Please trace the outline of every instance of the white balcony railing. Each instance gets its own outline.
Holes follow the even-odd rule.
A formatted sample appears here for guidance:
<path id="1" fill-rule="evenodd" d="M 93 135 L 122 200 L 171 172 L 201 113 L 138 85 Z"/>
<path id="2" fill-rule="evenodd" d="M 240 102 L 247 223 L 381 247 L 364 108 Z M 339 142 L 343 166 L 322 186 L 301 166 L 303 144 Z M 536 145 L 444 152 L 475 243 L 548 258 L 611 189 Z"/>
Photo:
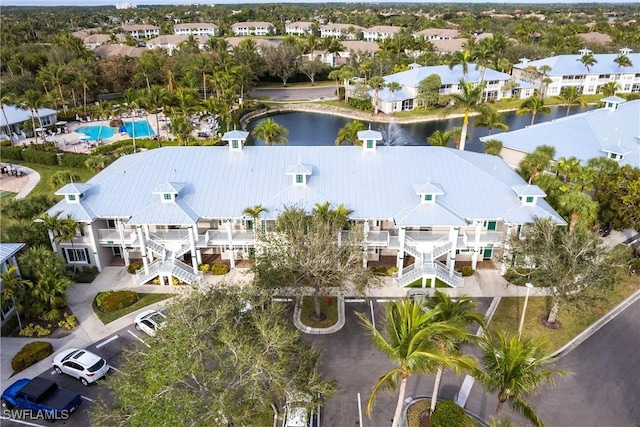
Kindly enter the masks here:
<path id="1" fill-rule="evenodd" d="M 123 235 L 122 233 L 123 239 L 119 231 L 115 229 L 98 229 L 98 240 L 99 244 L 122 244 L 131 245 L 136 241 L 137 237 L 135 230 L 124 230 Z"/>

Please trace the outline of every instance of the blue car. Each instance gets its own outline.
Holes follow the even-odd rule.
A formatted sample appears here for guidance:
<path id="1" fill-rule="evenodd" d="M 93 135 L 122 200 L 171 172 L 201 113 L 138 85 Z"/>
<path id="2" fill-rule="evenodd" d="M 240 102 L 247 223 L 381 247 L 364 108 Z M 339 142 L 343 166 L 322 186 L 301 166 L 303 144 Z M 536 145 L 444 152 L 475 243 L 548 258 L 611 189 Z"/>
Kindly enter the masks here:
<path id="1" fill-rule="evenodd" d="M 29 413 L 17 411 L 19 417 L 26 417 L 31 419 L 52 420 L 66 420 L 77 408 L 80 404 L 82 400 L 80 395 L 71 391 L 59 388 L 55 382 L 45 378 L 37 377 L 33 379 L 21 379 L 16 381 L 2 393 L 1 398 L 3 413 L 7 410 L 18 409 L 23 409 L 29 411 Z"/>

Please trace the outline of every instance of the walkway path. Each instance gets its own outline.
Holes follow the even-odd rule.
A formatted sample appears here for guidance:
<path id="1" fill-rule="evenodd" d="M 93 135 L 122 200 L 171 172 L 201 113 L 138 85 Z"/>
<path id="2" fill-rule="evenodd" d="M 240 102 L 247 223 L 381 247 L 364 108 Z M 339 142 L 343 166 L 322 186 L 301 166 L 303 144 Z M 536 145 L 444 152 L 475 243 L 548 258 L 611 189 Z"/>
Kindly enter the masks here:
<path id="1" fill-rule="evenodd" d="M 38 172 L 30 168 L 20 165 L 15 167 L 24 171 L 25 175 L 19 177 L 6 174 L 3 174 L 0 179 L 0 191 L 8 191 L 16 193 L 15 199 L 21 199 L 27 196 L 38 183 L 41 178 Z"/>

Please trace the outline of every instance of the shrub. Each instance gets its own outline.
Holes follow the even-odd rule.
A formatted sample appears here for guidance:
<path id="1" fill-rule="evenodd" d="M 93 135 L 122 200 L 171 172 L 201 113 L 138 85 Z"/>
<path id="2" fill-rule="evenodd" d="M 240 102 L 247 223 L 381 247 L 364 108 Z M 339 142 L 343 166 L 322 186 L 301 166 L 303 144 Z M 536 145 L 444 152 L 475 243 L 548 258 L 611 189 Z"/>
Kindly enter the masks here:
<path id="1" fill-rule="evenodd" d="M 101 298 L 101 304 L 98 304 L 98 297 L 96 297 L 96 303 L 98 306 L 98 308 L 105 312 L 112 312 L 132 305 L 138 301 L 138 294 L 133 291 L 111 291 L 109 294 Z"/>
<path id="2" fill-rule="evenodd" d="M 214 275 L 223 275 L 228 273 L 229 272 L 229 268 L 226 264 L 222 263 L 214 263 L 211 268 L 211 273 Z"/>
<path id="3" fill-rule="evenodd" d="M 22 150 L 22 157 L 25 162 L 35 163 L 39 164 L 50 165 L 58 165 L 58 159 L 56 153 L 30 149 Z"/>
<path id="4" fill-rule="evenodd" d="M 135 274 L 138 269 L 142 268 L 142 264 L 135 262 L 131 262 L 127 269 L 128 273 L 133 274 Z"/>
<path id="5" fill-rule="evenodd" d="M 19 335 L 29 337 L 40 337 L 47 336 L 51 334 L 51 330 L 40 325 L 31 323 L 25 327 L 20 331 Z"/>
<path id="6" fill-rule="evenodd" d="M 53 354 L 53 348 L 52 343 L 40 341 L 34 341 L 23 346 L 21 350 L 12 358 L 11 365 L 14 372 L 19 372 Z"/>
<path id="7" fill-rule="evenodd" d="M 472 419 L 466 415 L 465 411 L 453 401 L 440 401 L 437 405 L 435 410 L 430 419 L 431 425 L 433 427 L 458 427 L 471 426 L 475 425 Z"/>
<path id="8" fill-rule="evenodd" d="M 51 321 L 51 322 L 58 321 L 62 316 L 62 312 L 58 309 L 52 309 L 44 314 L 42 317 L 42 320 Z"/>
<path id="9" fill-rule="evenodd" d="M 474 271 L 472 267 L 467 265 L 463 266 L 462 265 L 461 271 L 462 277 L 471 276 L 474 274 Z"/>
<path id="10" fill-rule="evenodd" d="M 72 314 L 64 312 L 64 319 L 59 322 L 58 321 L 58 326 L 67 330 L 68 330 L 72 329 L 78 325 L 78 323 L 77 318 Z"/>
<path id="11" fill-rule="evenodd" d="M 199 271 L 200 271 L 206 274 L 207 273 L 210 271 L 211 267 L 210 265 L 205 263 L 206 264 L 200 264 L 198 267 Z"/>
<path id="12" fill-rule="evenodd" d="M 76 271 L 75 275 L 73 277 L 73 281 L 79 283 L 91 283 L 99 273 L 97 266 L 83 266 L 82 269 Z"/>
<path id="13" fill-rule="evenodd" d="M 1 328 L 0 333 L 1 337 L 14 336 L 15 333 L 18 327 L 18 321 L 17 316 L 13 315 Z"/>
<path id="14" fill-rule="evenodd" d="M 73 168 L 85 168 L 85 163 L 88 156 L 84 154 L 64 153 L 60 158 L 60 165 Z"/>
<path id="15" fill-rule="evenodd" d="M 22 153 L 22 148 L 18 147 L 2 147 L 0 158 L 3 163 L 8 163 L 7 160 L 19 160 L 17 161 L 23 160 Z"/>
<path id="16" fill-rule="evenodd" d="M 398 271 L 397 267 L 375 266 L 377 267 L 372 267 L 371 269 L 375 275 L 382 276 L 391 276 L 397 272 Z"/>

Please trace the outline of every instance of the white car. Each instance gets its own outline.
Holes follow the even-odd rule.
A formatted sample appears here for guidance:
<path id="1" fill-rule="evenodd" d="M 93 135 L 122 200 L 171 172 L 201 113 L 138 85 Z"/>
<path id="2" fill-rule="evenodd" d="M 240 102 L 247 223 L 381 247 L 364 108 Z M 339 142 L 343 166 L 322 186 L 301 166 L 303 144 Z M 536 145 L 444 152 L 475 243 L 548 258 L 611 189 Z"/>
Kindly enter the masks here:
<path id="1" fill-rule="evenodd" d="M 152 310 L 148 310 L 141 313 L 136 316 L 134 321 L 134 325 L 136 329 L 145 333 L 151 336 L 155 336 L 157 330 L 162 327 L 166 319 L 166 315 L 162 311 Z"/>
<path id="2" fill-rule="evenodd" d="M 297 395 L 287 402 L 284 411 L 283 427 L 320 427 L 320 403 L 317 407 L 309 409 L 312 397 L 308 395 L 307 396 Z"/>
<path id="3" fill-rule="evenodd" d="M 72 377 L 79 379 L 85 387 L 103 377 L 109 371 L 110 367 L 106 360 L 95 354 L 84 349 L 68 349 L 59 353 L 54 357 L 52 365 L 57 374 L 66 374 Z"/>

